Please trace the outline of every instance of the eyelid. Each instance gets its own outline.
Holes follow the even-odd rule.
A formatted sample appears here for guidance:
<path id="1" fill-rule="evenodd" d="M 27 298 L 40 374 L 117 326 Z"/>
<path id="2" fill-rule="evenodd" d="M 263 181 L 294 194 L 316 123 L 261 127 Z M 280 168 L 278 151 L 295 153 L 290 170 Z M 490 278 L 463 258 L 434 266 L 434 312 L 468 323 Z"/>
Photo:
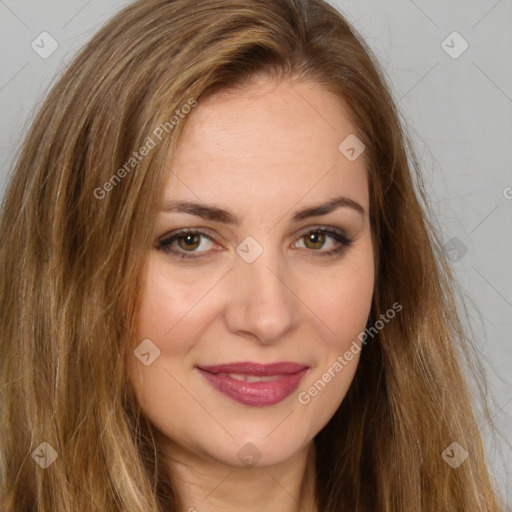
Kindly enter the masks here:
<path id="1" fill-rule="evenodd" d="M 345 230 L 329 225 L 315 224 L 317 225 L 312 225 L 307 227 L 300 231 L 300 233 L 297 238 L 300 238 L 311 232 L 321 231 L 330 232 L 335 232 L 340 235 L 342 235 L 348 238 L 346 234 Z"/>
<path id="2" fill-rule="evenodd" d="M 193 227 L 195 228 L 182 228 L 175 230 L 169 232 L 165 234 L 158 238 L 157 242 L 163 242 L 178 236 L 190 233 L 197 233 L 201 234 L 210 239 L 214 242 L 214 237 L 211 233 L 207 228 L 199 228 Z"/>

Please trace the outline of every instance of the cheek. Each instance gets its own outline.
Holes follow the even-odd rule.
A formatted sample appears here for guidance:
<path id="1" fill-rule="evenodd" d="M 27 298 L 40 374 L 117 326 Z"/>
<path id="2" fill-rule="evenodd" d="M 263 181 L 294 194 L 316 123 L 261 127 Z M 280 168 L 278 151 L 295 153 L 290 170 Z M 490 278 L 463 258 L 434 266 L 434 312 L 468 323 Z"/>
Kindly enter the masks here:
<path id="1" fill-rule="evenodd" d="M 314 436 L 330 420 L 342 402 L 353 380 L 358 364 L 361 352 L 361 344 L 357 337 L 365 330 L 371 307 L 374 283 L 373 262 L 368 265 L 362 265 L 357 268 L 341 270 L 328 281 L 314 297 L 314 310 L 319 312 L 316 323 L 321 332 L 325 333 L 318 342 L 316 366 L 308 379 L 305 380 L 297 395 L 298 407 L 304 418 L 310 418 L 304 423 L 308 425 L 308 436 Z"/>
<path id="2" fill-rule="evenodd" d="M 314 294 L 309 294 L 312 309 L 318 316 L 319 321 L 324 325 L 322 332 L 328 327 L 328 335 L 324 338 L 325 342 L 331 349 L 344 350 L 360 332 L 364 331 L 370 313 L 374 288 L 374 268 L 371 253 L 360 251 L 355 256 L 356 264 L 341 266 L 328 275 L 324 275 L 317 283 Z"/>
<path id="3" fill-rule="evenodd" d="M 206 314 L 204 309 L 208 302 L 200 300 L 205 297 L 212 285 L 205 275 L 206 279 L 199 279 L 194 275 L 178 274 L 175 270 L 171 272 L 172 267 L 156 258 L 154 260 L 150 259 L 144 283 L 137 335 L 140 340 L 150 338 L 157 344 L 163 353 L 171 353 L 180 354 L 187 350 L 190 339 L 197 339 L 202 326 L 197 317 Z M 168 342 L 172 339 L 172 343 Z"/>
<path id="4" fill-rule="evenodd" d="M 178 408 L 186 398 L 179 383 L 184 381 L 183 368 L 187 360 L 187 355 L 201 335 L 202 325 L 197 315 L 202 313 L 200 300 L 207 292 L 209 284 L 199 284 L 197 279 L 190 283 L 176 275 L 169 275 L 170 266 L 156 258 L 150 258 L 143 281 L 143 287 L 134 350 L 145 340 L 151 340 L 149 345 L 157 356 L 147 366 L 137 358 L 132 351 L 128 353 L 128 368 L 139 402 L 154 421 L 158 421 L 159 413 L 167 407 Z"/>
<path id="5" fill-rule="evenodd" d="M 176 265 L 170 265 L 162 257 L 153 255 L 149 258 L 144 277 L 137 329 L 136 347 L 144 340 L 150 340 L 159 350 L 159 356 L 148 366 L 143 364 L 130 352 L 128 366 L 132 382 L 139 402 L 153 422 L 163 428 L 177 420 L 175 416 L 167 413 L 172 410 L 190 413 L 190 409 L 200 415 L 201 409 L 195 410 L 186 386 L 183 385 L 189 377 L 190 368 L 197 362 L 198 341 L 204 338 L 205 332 L 219 313 L 218 304 L 212 298 L 214 294 L 213 289 L 222 277 L 222 273 L 195 269 L 180 268 Z"/>
<path id="6" fill-rule="evenodd" d="M 158 348 L 159 354 L 150 365 L 143 364 L 133 353 L 128 354 L 129 359 L 128 368 L 137 399 L 143 411 L 157 429 L 163 432 L 172 432 L 179 429 L 181 414 L 199 415 L 200 411 L 196 410 L 184 383 L 187 376 L 185 371 L 187 359 L 187 355 L 201 335 L 202 325 L 197 316 L 205 312 L 200 310 L 200 300 L 207 292 L 211 284 L 198 282 L 197 278 L 189 283 L 174 272 L 170 275 L 171 266 L 167 265 L 158 258 L 150 258 L 143 282 L 142 298 L 140 306 L 136 345 L 148 339 Z"/>

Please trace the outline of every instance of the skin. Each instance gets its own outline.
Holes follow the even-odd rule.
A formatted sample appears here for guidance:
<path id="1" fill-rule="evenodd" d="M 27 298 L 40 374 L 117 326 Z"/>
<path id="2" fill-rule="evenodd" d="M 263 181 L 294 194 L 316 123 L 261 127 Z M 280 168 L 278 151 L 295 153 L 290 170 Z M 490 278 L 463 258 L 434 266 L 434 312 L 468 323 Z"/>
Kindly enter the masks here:
<path id="1" fill-rule="evenodd" d="M 344 354 L 367 324 L 374 286 L 374 265 L 370 226 L 368 181 L 364 155 L 351 162 L 337 149 L 341 141 L 357 131 L 342 100 L 313 83 L 276 82 L 264 77 L 240 90 L 218 94 L 201 101 L 188 117 L 164 192 L 164 201 L 187 200 L 221 207 L 240 217 L 241 225 L 235 226 L 181 212 L 161 211 L 154 230 L 154 242 L 182 228 L 203 228 L 214 241 L 202 236 L 190 251 L 203 257 L 187 260 L 153 247 L 147 261 L 137 339 L 150 339 L 161 353 L 148 367 L 132 356 L 129 362 L 131 378 L 141 407 L 156 429 L 167 467 L 174 476 L 184 511 L 282 511 L 317 510 L 314 501 L 314 436 L 324 427 L 340 405 L 353 378 L 359 359 L 359 352 L 306 404 L 299 403 L 298 394 L 306 391 Z M 278 404 L 260 407 L 242 405 L 214 389 L 195 366 L 241 361 L 268 363 L 294 361 L 311 367 L 295 392 Z M 329 213 L 293 222 L 295 210 L 324 203 L 342 194 L 363 206 L 364 215 L 349 207 L 340 207 Z M 341 245 L 328 234 L 322 243 L 303 234 L 309 227 L 338 227 L 353 243 L 334 257 L 318 255 Z M 235 250 L 248 235 L 254 238 L 264 251 L 253 263 L 247 263 Z M 237 455 L 247 442 L 260 458 L 253 466 L 241 461 Z M 182 237 L 170 246 L 178 253 L 190 254 Z"/>

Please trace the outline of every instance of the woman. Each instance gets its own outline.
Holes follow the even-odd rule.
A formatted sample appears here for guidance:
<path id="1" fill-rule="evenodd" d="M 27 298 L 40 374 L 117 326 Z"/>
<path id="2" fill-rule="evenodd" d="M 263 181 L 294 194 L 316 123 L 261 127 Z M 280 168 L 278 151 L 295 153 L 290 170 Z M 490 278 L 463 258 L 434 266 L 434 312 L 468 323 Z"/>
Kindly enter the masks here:
<path id="1" fill-rule="evenodd" d="M 416 164 L 409 166 L 406 143 L 391 96 L 370 51 L 339 13 L 321 0 L 214 0 L 198 4 L 189 0 L 141 0 L 127 7 L 93 38 L 50 93 L 26 139 L 3 204 L 0 227 L 2 243 L 1 345 L 2 383 L 2 510 L 205 511 L 217 510 L 352 511 L 501 510 L 486 465 L 469 391 L 457 357 L 458 344 L 468 342 L 455 309 L 453 279 L 431 222 Z"/>

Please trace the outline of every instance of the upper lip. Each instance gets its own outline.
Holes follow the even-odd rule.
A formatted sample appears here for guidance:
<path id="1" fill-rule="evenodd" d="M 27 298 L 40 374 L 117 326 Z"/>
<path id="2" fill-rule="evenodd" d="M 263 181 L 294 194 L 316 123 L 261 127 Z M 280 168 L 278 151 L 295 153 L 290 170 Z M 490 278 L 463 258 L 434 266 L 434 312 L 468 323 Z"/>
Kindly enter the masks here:
<path id="1" fill-rule="evenodd" d="M 234 362 L 225 364 L 205 366 L 198 366 L 198 368 L 208 372 L 216 374 L 221 373 L 261 376 L 288 375 L 295 374 L 310 367 L 306 365 L 293 362 L 281 362 L 270 364 L 266 364 L 251 362 Z"/>

